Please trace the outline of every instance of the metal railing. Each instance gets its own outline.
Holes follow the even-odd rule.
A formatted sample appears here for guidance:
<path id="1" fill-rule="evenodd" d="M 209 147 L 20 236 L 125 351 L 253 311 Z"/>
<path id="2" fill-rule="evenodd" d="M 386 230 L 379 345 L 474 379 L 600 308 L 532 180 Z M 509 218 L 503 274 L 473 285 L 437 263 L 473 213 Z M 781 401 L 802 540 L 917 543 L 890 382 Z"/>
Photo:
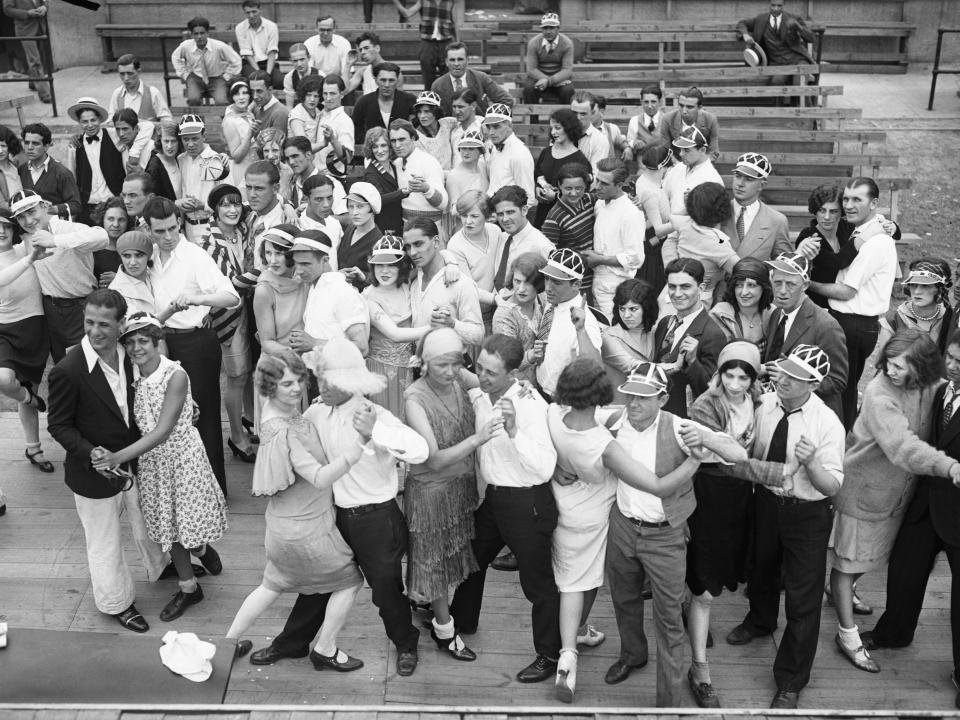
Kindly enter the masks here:
<path id="1" fill-rule="evenodd" d="M 37 43 L 40 54 L 41 61 L 45 74 L 40 76 L 22 75 L 18 77 L 0 77 L 0 82 L 6 83 L 41 82 L 47 82 L 49 87 L 53 116 L 58 117 L 56 97 L 54 86 L 52 52 L 50 34 L 31 36 L 0 36 L 0 42 L 16 41 L 20 43 L 33 42 Z"/>

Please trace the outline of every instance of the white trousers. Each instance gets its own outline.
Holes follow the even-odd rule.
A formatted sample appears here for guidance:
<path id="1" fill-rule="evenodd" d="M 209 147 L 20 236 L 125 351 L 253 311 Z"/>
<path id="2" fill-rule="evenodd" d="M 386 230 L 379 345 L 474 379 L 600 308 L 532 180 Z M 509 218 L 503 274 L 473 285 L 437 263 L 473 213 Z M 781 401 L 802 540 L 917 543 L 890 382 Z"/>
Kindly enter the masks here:
<path id="1" fill-rule="evenodd" d="M 76 508 L 84 530 L 89 570 L 97 609 L 108 614 L 120 614 L 134 602 L 135 593 L 133 577 L 125 559 L 122 545 L 121 516 L 126 511 L 135 544 L 140 555 L 149 581 L 155 581 L 169 562 L 169 554 L 162 551 L 160 545 L 150 540 L 139 504 L 138 488 L 135 482 L 131 488 L 112 497 L 103 499 L 93 499 L 74 494 Z"/>

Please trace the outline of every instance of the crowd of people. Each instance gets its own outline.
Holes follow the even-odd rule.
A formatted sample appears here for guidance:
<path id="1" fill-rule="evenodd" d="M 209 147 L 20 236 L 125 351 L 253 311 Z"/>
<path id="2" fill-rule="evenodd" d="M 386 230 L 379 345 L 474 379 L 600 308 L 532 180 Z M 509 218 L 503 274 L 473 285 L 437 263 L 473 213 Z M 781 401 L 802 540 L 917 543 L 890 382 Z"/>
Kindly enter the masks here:
<path id="1" fill-rule="evenodd" d="M 133 55 L 117 60 L 122 83 L 105 106 L 82 97 L 68 111 L 80 128 L 64 165 L 50 157 L 51 133 L 42 123 L 0 132 L 0 392 L 18 402 L 27 458 L 40 472 L 55 472 L 41 446 L 39 414 L 47 412 L 50 435 L 66 449 L 65 476 L 83 526 L 96 607 L 133 632 L 148 631 L 122 551 L 120 515 L 127 514 L 149 581 L 176 577 L 180 585 L 159 619 L 177 619 L 205 597 L 197 578 L 224 571 L 214 544 L 228 531 L 223 413 L 230 453 L 253 468 L 252 494 L 266 497 L 266 569 L 226 632 L 254 665 L 307 656 L 318 670 L 354 671 L 364 664 L 337 645 L 365 578 L 404 677 L 418 665 L 417 609 L 430 613 L 430 638 L 454 660 L 472 662 L 483 649 L 465 642 L 479 627 L 488 566 L 514 568 L 531 613 L 535 660 L 516 674 L 521 683 L 553 679 L 560 700 L 575 699 L 579 649 L 604 643 L 606 634 L 588 621 L 598 591 L 606 582 L 614 606 L 621 653 L 603 679 L 618 684 L 648 662 L 644 601 L 652 598 L 658 707 L 682 706 L 684 677 L 698 706 L 720 707 L 708 660 L 711 601 L 745 583 L 749 608 L 725 641 L 739 646 L 776 630 L 782 591 L 788 622 L 774 662 L 775 708 L 795 708 L 814 667 L 825 588 L 837 612 L 836 648 L 860 671 L 881 671 L 870 650 L 910 644 L 935 556 L 958 556 L 960 343 L 948 263 L 930 258 L 911 263 L 901 284 L 907 300 L 894 307 L 899 227 L 880 216 L 878 185 L 865 176 L 810 190 L 810 225 L 792 240 L 786 217 L 760 199 L 773 165 L 759 152 L 741 154 L 728 187 L 713 164 L 723 135 L 697 87 L 683 91 L 678 109 L 664 113 L 660 88 L 651 85 L 625 135 L 602 119 L 603 100 L 571 86 L 569 76 L 535 76 L 525 93 L 557 92 L 567 107 L 549 113 L 549 144 L 536 159 L 513 129 L 510 96 L 485 74 L 469 70 L 463 42 L 437 45 L 449 68 L 416 97 L 400 90 L 400 67 L 382 60 L 374 33 L 357 39 L 367 70 L 353 71 L 332 17 L 318 19 L 318 36 L 290 50 L 294 68 L 284 76 L 257 0 L 244 0 L 247 25 L 237 28 L 240 55 L 208 38 L 205 19 L 191 20 L 193 38 L 176 50 L 191 103 L 207 92 L 225 105 L 222 153 L 209 146 L 202 116 L 188 112 L 175 122 L 157 90 L 143 84 Z M 853 616 L 873 611 L 855 593 L 859 576 L 888 567 L 887 609 L 874 630 L 860 633 Z M 243 633 L 285 591 L 298 596 L 281 634 L 256 652 Z M 547 13 L 534 55 L 564 52 L 557 15 Z M 953 627 L 953 660 L 960 670 L 960 627 Z M 37 392 L 50 357 L 48 398 Z M 350 116 L 341 103 L 362 86 Z"/>

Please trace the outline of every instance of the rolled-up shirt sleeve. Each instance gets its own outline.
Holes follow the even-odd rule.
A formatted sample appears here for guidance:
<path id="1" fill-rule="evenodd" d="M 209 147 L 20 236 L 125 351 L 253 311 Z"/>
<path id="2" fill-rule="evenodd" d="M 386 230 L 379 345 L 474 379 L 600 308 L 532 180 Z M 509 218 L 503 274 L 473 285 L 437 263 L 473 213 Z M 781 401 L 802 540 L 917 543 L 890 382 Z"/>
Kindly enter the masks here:
<path id="1" fill-rule="evenodd" d="M 385 450 L 395 457 L 411 464 L 419 464 L 425 462 L 429 455 L 429 448 L 426 440 L 419 434 L 404 424 L 387 409 L 376 406 L 377 418 L 372 433 L 372 438 L 374 445 Z"/>

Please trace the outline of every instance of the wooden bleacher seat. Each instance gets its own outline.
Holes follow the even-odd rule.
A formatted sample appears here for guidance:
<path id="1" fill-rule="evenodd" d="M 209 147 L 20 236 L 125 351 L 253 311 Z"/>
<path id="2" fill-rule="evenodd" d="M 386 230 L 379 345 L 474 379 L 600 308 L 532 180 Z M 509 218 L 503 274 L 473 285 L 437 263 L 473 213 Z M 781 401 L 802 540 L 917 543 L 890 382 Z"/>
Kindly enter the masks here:
<path id="1" fill-rule="evenodd" d="M 0 112 L 10 109 L 15 109 L 21 130 L 22 130 L 25 124 L 23 116 L 23 107 L 38 102 L 38 96 L 31 94 L 32 95 L 22 96 L 0 100 Z"/>

